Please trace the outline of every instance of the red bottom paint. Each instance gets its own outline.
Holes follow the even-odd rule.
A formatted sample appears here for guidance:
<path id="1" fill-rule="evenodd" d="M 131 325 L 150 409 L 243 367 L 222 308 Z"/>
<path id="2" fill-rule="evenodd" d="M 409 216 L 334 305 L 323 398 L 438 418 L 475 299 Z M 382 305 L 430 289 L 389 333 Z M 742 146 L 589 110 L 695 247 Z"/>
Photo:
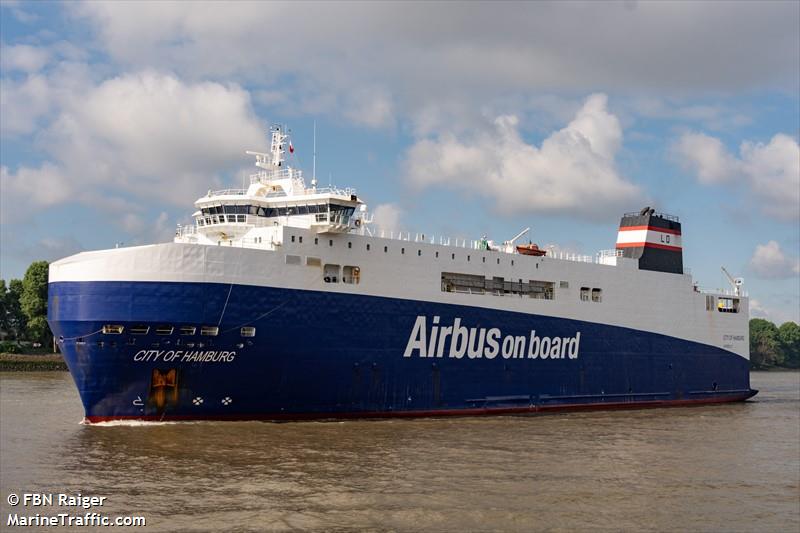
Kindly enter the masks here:
<path id="1" fill-rule="evenodd" d="M 628 410 L 673 407 L 686 407 L 725 403 L 742 402 L 757 394 L 757 389 L 744 393 L 720 397 L 694 400 L 660 400 L 637 402 L 609 402 L 585 404 L 566 404 L 547 406 L 448 409 L 436 410 L 352 412 L 328 413 L 276 413 L 229 415 L 186 415 L 108 416 L 89 416 L 83 420 L 90 424 L 113 421 L 131 420 L 148 421 L 248 421 L 252 420 L 275 421 L 332 420 L 348 419 L 411 418 L 457 416 L 486 416 L 536 414 L 589 411 L 618 410 Z"/>

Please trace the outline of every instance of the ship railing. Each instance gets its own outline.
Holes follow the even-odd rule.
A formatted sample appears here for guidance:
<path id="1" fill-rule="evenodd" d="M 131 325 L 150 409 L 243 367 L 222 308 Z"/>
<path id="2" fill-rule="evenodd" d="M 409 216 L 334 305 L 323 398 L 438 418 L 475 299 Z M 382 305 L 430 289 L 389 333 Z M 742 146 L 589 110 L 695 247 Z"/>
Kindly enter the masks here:
<path id="1" fill-rule="evenodd" d="M 750 297 L 747 291 L 740 289 L 737 294 L 735 290 L 731 288 L 722 289 L 720 288 L 710 289 L 712 288 L 707 288 L 697 287 L 696 290 L 697 292 L 705 294 L 721 296 L 740 297 Z"/>
<path id="2" fill-rule="evenodd" d="M 380 229 L 374 236 L 387 239 L 418 243 L 429 244 L 480 251 L 488 251 L 502 253 L 507 253 L 513 255 L 519 255 L 512 248 L 511 251 L 504 250 L 501 246 L 495 245 L 487 248 L 487 242 L 483 239 L 472 240 L 464 238 L 453 238 L 445 236 L 434 236 L 423 233 L 414 233 L 405 231 L 397 231 Z M 590 263 L 595 261 L 592 256 L 560 251 L 551 250 L 547 250 L 546 257 L 554 259 Z"/>
<path id="3" fill-rule="evenodd" d="M 188 225 L 184 225 L 178 224 L 176 229 L 175 236 L 179 237 L 183 237 L 191 235 L 194 235 L 198 233 L 198 228 L 194 224 Z"/>
<path id="4" fill-rule="evenodd" d="M 208 197 L 217 196 L 243 195 L 245 195 L 247 191 L 246 189 L 238 189 L 228 188 L 230 189 L 214 190 L 216 191 L 209 190 L 207 194 Z"/>
<path id="5" fill-rule="evenodd" d="M 623 250 L 619 249 L 605 249 L 598 251 L 597 256 L 602 258 L 609 257 L 623 257 Z"/>
<path id="6" fill-rule="evenodd" d="M 679 218 L 678 216 L 665 213 L 661 212 L 654 212 L 653 216 L 659 217 L 675 222 L 679 222 Z M 623 217 L 634 217 L 645 216 L 638 212 L 631 212 L 627 213 L 624 213 Z"/>
<path id="7" fill-rule="evenodd" d="M 257 183 L 266 184 L 271 181 L 276 180 L 292 178 L 293 179 L 302 179 L 302 172 L 303 171 L 291 168 L 285 168 L 278 170 L 263 170 L 250 175 L 250 185 Z"/>
<path id="8" fill-rule="evenodd" d="M 250 184 L 258 184 L 269 185 L 273 180 L 289 179 L 293 180 L 293 196 L 309 195 L 316 194 L 329 194 L 343 196 L 352 196 L 357 194 L 357 190 L 351 187 L 341 188 L 334 186 L 307 188 L 303 180 L 302 171 L 289 168 L 271 171 L 262 171 L 255 173 L 250 176 Z M 268 197 L 275 196 L 275 194 L 268 194 Z"/>

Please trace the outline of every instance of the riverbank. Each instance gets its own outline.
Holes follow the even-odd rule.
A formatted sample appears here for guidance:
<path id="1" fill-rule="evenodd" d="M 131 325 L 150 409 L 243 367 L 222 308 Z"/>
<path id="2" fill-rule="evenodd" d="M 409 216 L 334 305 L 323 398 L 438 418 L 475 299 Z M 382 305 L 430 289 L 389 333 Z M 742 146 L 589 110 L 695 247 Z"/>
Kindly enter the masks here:
<path id="1" fill-rule="evenodd" d="M 0 371 L 13 372 L 48 371 L 66 371 L 67 367 L 61 354 L 46 354 L 42 355 L 30 354 L 16 354 L 2 353 L 0 356 Z"/>

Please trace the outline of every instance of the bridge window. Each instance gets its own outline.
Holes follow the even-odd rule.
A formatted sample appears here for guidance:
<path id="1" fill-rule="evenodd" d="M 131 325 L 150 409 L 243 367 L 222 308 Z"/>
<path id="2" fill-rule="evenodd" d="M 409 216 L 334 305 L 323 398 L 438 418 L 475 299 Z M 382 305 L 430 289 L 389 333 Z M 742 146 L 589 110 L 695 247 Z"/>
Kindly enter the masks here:
<path id="1" fill-rule="evenodd" d="M 155 331 L 157 336 L 158 335 L 170 335 L 172 334 L 174 329 L 172 326 L 166 325 L 159 325 L 161 326 L 157 326 Z"/>
<path id="2" fill-rule="evenodd" d="M 342 273 L 342 282 L 348 284 L 360 284 L 360 268 L 357 266 L 344 266 Z"/>
<path id="3" fill-rule="evenodd" d="M 129 332 L 133 335 L 147 335 L 149 331 L 149 326 L 143 325 L 137 325 L 130 327 Z"/>
<path id="4" fill-rule="evenodd" d="M 256 328 L 252 326 L 245 326 L 240 329 L 240 333 L 241 337 L 253 337 L 255 336 Z"/>
<path id="5" fill-rule="evenodd" d="M 187 336 L 191 336 L 195 335 L 196 331 L 196 327 L 194 326 L 181 326 L 179 330 L 180 335 Z"/>
<path id="6" fill-rule="evenodd" d="M 201 336 L 217 336 L 220 329 L 216 326 L 202 326 L 201 329 Z"/>
<path id="7" fill-rule="evenodd" d="M 108 324 L 103 326 L 102 331 L 103 334 L 119 334 L 123 333 L 124 327 L 121 325 L 110 325 Z"/>

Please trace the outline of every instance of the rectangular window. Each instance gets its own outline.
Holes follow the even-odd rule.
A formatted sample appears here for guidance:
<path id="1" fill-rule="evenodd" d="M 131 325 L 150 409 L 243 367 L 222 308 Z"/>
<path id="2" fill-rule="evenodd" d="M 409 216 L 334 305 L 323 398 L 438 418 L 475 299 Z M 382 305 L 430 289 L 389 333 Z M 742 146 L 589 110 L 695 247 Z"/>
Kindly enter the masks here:
<path id="1" fill-rule="evenodd" d="M 157 336 L 158 335 L 171 335 L 174 329 L 172 326 L 166 325 L 159 325 L 161 326 L 157 326 L 155 331 Z"/>
<path id="2" fill-rule="evenodd" d="M 706 310 L 709 311 L 713 311 L 715 308 L 715 297 L 712 295 L 707 295 L 706 298 Z"/>
<path id="3" fill-rule="evenodd" d="M 486 283 L 490 283 L 490 280 L 486 280 L 482 275 L 475 275 L 447 272 L 441 273 L 441 290 L 444 292 L 455 292 L 477 294 L 484 294 Z"/>
<path id="4" fill-rule="evenodd" d="M 592 302 L 601 302 L 602 300 L 602 289 L 598 288 L 593 288 L 591 292 L 591 298 Z"/>
<path id="5" fill-rule="evenodd" d="M 327 283 L 338 283 L 340 275 L 340 265 L 334 264 L 325 264 L 323 270 L 323 281 Z"/>
<path id="6" fill-rule="evenodd" d="M 181 326 L 179 330 L 180 335 L 186 336 L 190 336 L 195 335 L 196 331 L 196 327 L 192 326 Z"/>
<path id="7" fill-rule="evenodd" d="M 554 300 L 554 293 L 555 283 L 553 282 L 534 280 L 530 280 L 528 285 L 531 298 L 539 299 Z"/>
<path id="8" fill-rule="evenodd" d="M 220 329 L 216 326 L 202 326 L 201 329 L 201 335 L 204 336 L 217 336 Z"/>
<path id="9" fill-rule="evenodd" d="M 301 257 L 296 255 L 290 255 L 286 254 L 285 261 L 287 265 L 300 265 L 301 263 Z"/>
<path id="10" fill-rule="evenodd" d="M 560 281 L 559 284 L 559 288 L 564 289 L 569 288 L 569 282 L 567 281 Z M 537 262 L 537 266 L 538 268 L 538 264 Z"/>
<path id="11" fill-rule="evenodd" d="M 589 301 L 590 293 L 590 289 L 587 287 L 581 287 L 580 292 L 580 300 L 583 301 Z"/>
<path id="12" fill-rule="evenodd" d="M 241 328 L 240 333 L 241 337 L 253 337 L 255 336 L 256 328 L 251 326 L 246 326 Z"/>
<path id="13" fill-rule="evenodd" d="M 143 325 L 137 325 L 130 327 L 129 332 L 133 335 L 147 335 L 149 331 L 149 326 Z"/>
<path id="14" fill-rule="evenodd" d="M 717 298 L 717 308 L 719 312 L 730 313 L 739 313 L 739 300 L 734 298 Z"/>
<path id="15" fill-rule="evenodd" d="M 342 282 L 349 284 L 360 284 L 360 268 L 356 266 L 344 266 L 342 274 Z"/>
<path id="16" fill-rule="evenodd" d="M 124 327 L 121 325 L 108 325 L 108 324 L 103 326 L 102 331 L 103 334 L 119 334 L 123 333 Z"/>
<path id="17" fill-rule="evenodd" d="M 306 265 L 309 266 L 317 267 L 321 266 L 321 259 L 317 257 L 306 256 Z"/>

